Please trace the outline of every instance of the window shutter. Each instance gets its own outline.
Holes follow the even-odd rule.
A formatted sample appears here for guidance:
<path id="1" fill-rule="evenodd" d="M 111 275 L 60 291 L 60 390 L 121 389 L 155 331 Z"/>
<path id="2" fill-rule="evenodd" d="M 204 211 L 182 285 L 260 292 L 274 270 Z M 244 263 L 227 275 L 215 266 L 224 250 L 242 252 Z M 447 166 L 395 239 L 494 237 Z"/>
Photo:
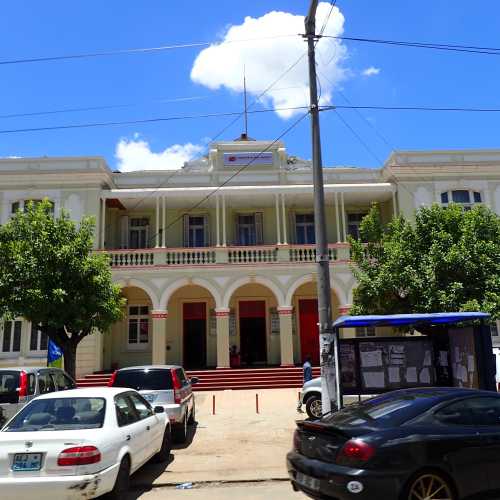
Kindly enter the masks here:
<path id="1" fill-rule="evenodd" d="M 190 215 L 186 214 L 183 217 L 183 245 L 184 247 L 188 247 L 190 246 L 189 237 L 189 216 Z"/>
<path id="2" fill-rule="evenodd" d="M 263 214 L 262 212 L 258 212 L 254 214 L 255 222 L 256 240 L 256 244 L 258 245 L 262 245 L 264 240 L 263 235 Z"/>
<path id="3" fill-rule="evenodd" d="M 210 246 L 210 242 L 209 219 L 208 215 L 204 215 L 203 217 L 204 235 L 204 244 L 205 248 Z"/>
<path id="4" fill-rule="evenodd" d="M 127 216 L 121 216 L 120 223 L 121 238 L 120 247 L 123 248 L 129 248 L 129 217 Z"/>

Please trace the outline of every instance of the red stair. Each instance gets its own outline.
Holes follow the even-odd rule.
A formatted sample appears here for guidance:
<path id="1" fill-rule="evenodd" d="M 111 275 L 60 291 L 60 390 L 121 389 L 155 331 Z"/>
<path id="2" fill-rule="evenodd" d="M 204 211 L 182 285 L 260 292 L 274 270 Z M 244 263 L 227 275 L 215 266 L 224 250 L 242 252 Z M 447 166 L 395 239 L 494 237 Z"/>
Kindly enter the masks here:
<path id="1" fill-rule="evenodd" d="M 198 377 L 199 381 L 193 388 L 196 391 L 207 391 L 231 389 L 237 390 L 242 389 L 287 388 L 298 388 L 302 386 L 303 382 L 303 372 L 301 367 L 293 367 L 283 368 L 278 367 L 274 368 L 227 369 L 215 370 L 194 370 L 186 372 L 188 377 Z M 77 380 L 78 387 L 95 387 L 107 385 L 111 375 L 109 374 L 91 374 Z M 318 377 L 320 374 L 320 367 L 313 367 L 313 377 Z"/>

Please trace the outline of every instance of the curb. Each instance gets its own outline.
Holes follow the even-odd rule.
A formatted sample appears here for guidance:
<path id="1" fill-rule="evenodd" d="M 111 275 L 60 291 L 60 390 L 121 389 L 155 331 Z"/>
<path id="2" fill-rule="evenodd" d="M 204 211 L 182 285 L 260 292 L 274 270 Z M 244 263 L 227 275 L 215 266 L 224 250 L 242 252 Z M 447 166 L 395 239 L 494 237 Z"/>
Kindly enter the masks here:
<path id="1" fill-rule="evenodd" d="M 275 478 L 251 479 L 240 479 L 226 480 L 222 479 L 218 480 L 212 480 L 192 481 L 194 490 L 198 486 L 205 486 L 217 484 L 224 485 L 256 483 L 275 482 L 284 482 L 289 481 L 289 477 L 273 477 Z M 172 488 L 189 481 L 184 481 L 182 482 L 165 482 L 149 484 L 141 483 L 133 483 L 131 486 L 131 490 L 144 489 L 150 490 L 158 488 Z"/>

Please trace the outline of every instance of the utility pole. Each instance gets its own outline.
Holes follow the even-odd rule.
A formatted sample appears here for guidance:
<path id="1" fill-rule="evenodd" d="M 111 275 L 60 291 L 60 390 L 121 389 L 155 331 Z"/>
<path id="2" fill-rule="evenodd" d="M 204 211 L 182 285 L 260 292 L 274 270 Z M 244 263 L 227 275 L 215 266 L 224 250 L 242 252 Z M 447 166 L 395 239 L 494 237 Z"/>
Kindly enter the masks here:
<path id="1" fill-rule="evenodd" d="M 337 394 L 336 351 L 337 345 L 332 326 L 330 275 L 325 211 L 323 170 L 321 152 L 319 111 L 315 55 L 316 35 L 316 12 L 318 5 L 318 0 L 311 0 L 308 14 L 305 20 L 305 29 L 308 46 L 310 99 L 311 130 L 312 134 L 312 152 L 314 195 L 314 212 L 316 247 L 318 306 L 322 392 L 322 409 L 323 415 L 331 410 L 333 401 L 338 400 Z"/>

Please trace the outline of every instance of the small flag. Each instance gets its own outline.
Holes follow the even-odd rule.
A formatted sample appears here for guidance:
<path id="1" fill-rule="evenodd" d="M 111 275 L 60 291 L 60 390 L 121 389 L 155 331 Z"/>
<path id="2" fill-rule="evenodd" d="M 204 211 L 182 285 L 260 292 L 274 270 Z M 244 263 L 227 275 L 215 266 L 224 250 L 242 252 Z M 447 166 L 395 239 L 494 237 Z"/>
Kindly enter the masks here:
<path id="1" fill-rule="evenodd" d="M 58 368 L 62 368 L 63 364 L 63 354 L 61 350 L 57 344 L 50 339 L 49 340 L 48 344 L 47 361 L 47 366 L 52 367 Z"/>

